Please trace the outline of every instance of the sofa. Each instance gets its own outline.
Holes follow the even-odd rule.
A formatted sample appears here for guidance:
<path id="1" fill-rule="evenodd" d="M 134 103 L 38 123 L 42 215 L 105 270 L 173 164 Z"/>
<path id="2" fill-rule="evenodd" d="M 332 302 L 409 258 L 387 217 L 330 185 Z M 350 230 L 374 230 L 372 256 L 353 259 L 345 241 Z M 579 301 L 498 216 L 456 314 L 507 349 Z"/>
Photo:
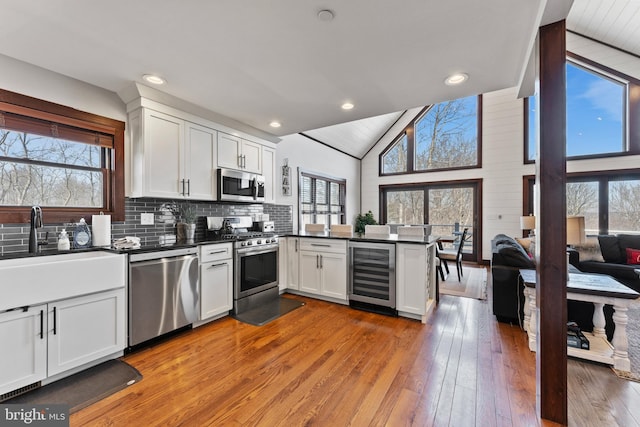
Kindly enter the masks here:
<path id="1" fill-rule="evenodd" d="M 493 313 L 499 322 L 516 324 L 523 327 L 524 315 L 524 286 L 520 279 L 519 270 L 525 268 L 535 268 L 535 263 L 532 258 L 517 240 L 504 234 L 498 234 L 492 241 L 492 255 L 491 264 L 493 299 Z M 592 321 L 594 308 L 593 304 L 587 302 L 567 300 L 568 321 L 575 321 L 583 331 L 593 331 L 593 325 Z M 605 306 L 604 310 L 606 323 L 605 328 L 608 339 L 612 339 L 615 326 L 612 319 L 613 311 L 612 306 Z M 581 273 L 573 264 L 569 266 L 570 272 Z"/>
<path id="2" fill-rule="evenodd" d="M 635 291 L 640 292 L 640 276 L 633 270 L 640 269 L 640 263 L 638 257 L 640 257 L 640 235 L 624 234 L 616 235 L 601 235 L 588 238 L 585 244 L 574 247 L 570 250 L 570 263 L 583 272 L 606 274 L 613 277 Z"/>

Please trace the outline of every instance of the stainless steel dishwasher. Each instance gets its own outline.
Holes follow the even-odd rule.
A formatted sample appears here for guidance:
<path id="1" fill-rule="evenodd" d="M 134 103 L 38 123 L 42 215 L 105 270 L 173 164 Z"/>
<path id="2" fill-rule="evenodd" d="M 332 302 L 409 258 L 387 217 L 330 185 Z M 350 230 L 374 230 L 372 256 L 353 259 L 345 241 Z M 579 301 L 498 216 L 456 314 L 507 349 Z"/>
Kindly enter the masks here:
<path id="1" fill-rule="evenodd" d="M 130 347 L 193 323 L 197 319 L 199 299 L 199 279 L 197 247 L 130 254 L 129 281 L 128 295 L 129 299 L 128 316 L 128 343 Z"/>

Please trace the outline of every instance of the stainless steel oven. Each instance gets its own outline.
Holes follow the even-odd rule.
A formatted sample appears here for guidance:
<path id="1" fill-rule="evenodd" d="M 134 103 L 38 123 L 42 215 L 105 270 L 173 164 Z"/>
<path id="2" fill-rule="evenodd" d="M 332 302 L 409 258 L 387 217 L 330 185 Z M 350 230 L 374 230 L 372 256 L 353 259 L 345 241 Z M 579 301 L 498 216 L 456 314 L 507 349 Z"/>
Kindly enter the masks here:
<path id="1" fill-rule="evenodd" d="M 218 200 L 223 201 L 258 202 L 264 202 L 264 197 L 265 181 L 262 175 L 227 169 L 218 169 L 217 177 L 218 191 Z"/>
<path id="2" fill-rule="evenodd" d="M 278 281 L 279 250 L 277 237 L 272 235 L 255 237 L 241 238 L 235 241 L 235 257 L 234 268 L 235 272 L 234 289 L 234 313 L 238 314 L 253 308 L 267 296 L 270 298 L 279 294 Z"/>

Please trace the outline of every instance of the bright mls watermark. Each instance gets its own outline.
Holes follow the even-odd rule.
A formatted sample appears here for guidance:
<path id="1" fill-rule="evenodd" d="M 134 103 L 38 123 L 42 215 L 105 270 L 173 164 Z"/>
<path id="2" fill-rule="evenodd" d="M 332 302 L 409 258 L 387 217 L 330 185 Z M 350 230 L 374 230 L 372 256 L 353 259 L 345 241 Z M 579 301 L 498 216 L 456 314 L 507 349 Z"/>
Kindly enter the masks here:
<path id="1" fill-rule="evenodd" d="M 16 404 L 0 404 L 0 427 L 9 426 L 26 426 L 69 427 L 69 405 L 52 404 L 50 405 Z"/>

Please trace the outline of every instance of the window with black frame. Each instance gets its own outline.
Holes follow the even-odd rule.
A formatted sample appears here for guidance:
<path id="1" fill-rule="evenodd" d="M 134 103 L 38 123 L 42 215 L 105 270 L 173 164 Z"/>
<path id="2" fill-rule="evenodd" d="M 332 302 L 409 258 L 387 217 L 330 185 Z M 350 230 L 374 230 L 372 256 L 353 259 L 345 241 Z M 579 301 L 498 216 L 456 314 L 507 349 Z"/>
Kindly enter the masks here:
<path id="1" fill-rule="evenodd" d="M 304 229 L 304 224 L 325 224 L 328 229 L 333 224 L 345 224 L 346 220 L 345 216 L 346 212 L 345 204 L 346 192 L 346 180 L 342 179 L 329 177 L 301 171 L 299 179 L 299 197 L 300 229 Z"/>

